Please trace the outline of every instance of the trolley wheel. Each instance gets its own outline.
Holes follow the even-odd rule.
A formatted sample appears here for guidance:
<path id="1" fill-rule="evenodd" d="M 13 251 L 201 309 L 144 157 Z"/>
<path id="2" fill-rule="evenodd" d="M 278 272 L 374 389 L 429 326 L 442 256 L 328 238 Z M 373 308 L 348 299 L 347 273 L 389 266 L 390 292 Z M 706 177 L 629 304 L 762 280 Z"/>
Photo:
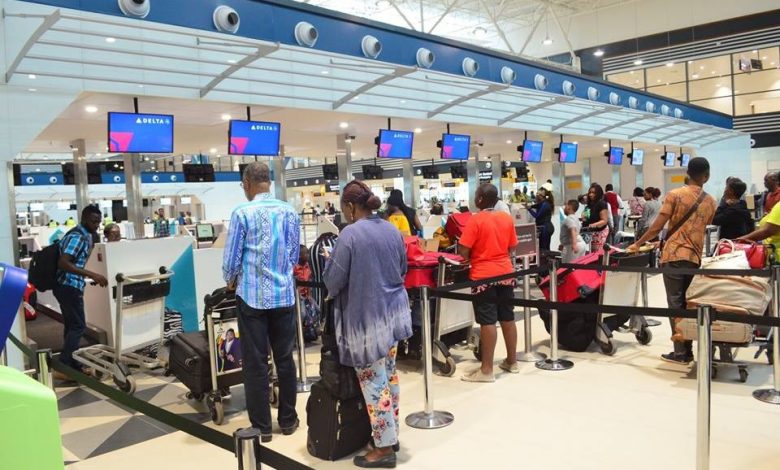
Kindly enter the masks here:
<path id="1" fill-rule="evenodd" d="M 274 407 L 278 408 L 279 402 L 279 388 L 278 384 L 273 384 L 271 388 L 270 400 L 270 404 Z"/>
<path id="2" fill-rule="evenodd" d="M 107 378 L 107 374 L 101 371 L 96 368 L 93 368 L 91 372 L 92 377 L 96 379 L 97 380 L 102 381 Z"/>
<path id="3" fill-rule="evenodd" d="M 741 368 L 739 370 L 739 381 L 742 383 L 746 383 L 747 379 L 748 379 L 749 373 L 747 369 Z"/>
<path id="4" fill-rule="evenodd" d="M 114 376 L 114 382 L 117 387 L 122 391 L 131 395 L 135 393 L 136 389 L 136 383 L 134 377 L 128 375 L 125 377 L 125 381 L 123 382 L 118 379 Z"/>
<path id="5" fill-rule="evenodd" d="M 711 371 L 711 380 L 715 380 L 717 378 L 718 374 L 718 368 L 713 364 Z"/>
<path id="6" fill-rule="evenodd" d="M 475 358 L 479 361 L 483 360 L 482 359 L 481 352 L 481 347 L 478 345 L 474 348 L 473 353 Z"/>
<path id="7" fill-rule="evenodd" d="M 646 345 L 650 344 L 653 338 L 652 331 L 646 327 L 637 332 L 635 336 L 638 342 L 642 345 Z"/>
<path id="8" fill-rule="evenodd" d="M 598 343 L 600 347 L 603 354 L 610 356 L 614 355 L 617 350 L 617 348 L 613 342 L 612 341 L 608 341 L 604 343 Z"/>
<path id="9" fill-rule="evenodd" d="M 188 391 L 185 395 L 185 396 L 188 400 L 201 401 L 203 400 L 204 396 L 202 393 L 194 393 L 190 391 Z"/>
<path id="10" fill-rule="evenodd" d="M 221 425 L 224 420 L 224 407 L 222 401 L 215 401 L 210 395 L 207 399 L 207 403 L 211 416 L 212 421 L 217 425 Z"/>
<path id="11" fill-rule="evenodd" d="M 169 377 L 173 375 L 173 372 L 169 369 L 166 368 L 163 373 L 163 374 L 165 377 Z"/>
<path id="12" fill-rule="evenodd" d="M 769 349 L 771 348 L 767 348 L 765 352 L 767 359 L 769 365 L 774 365 L 774 361 L 772 351 Z"/>
<path id="13" fill-rule="evenodd" d="M 456 368 L 456 364 L 454 360 L 451 356 L 448 356 L 442 364 L 440 365 L 439 369 L 442 376 L 449 377 L 453 376 L 455 372 Z"/>

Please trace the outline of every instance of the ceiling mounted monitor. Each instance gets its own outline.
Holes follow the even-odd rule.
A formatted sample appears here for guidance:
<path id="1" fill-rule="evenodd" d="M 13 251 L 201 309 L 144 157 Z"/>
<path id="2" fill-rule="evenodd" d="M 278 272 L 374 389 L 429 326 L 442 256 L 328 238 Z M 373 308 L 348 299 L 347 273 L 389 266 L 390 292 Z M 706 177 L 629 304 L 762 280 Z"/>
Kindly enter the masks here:
<path id="1" fill-rule="evenodd" d="M 174 140 L 174 117 L 170 115 L 108 112 L 108 146 L 109 152 L 124 153 L 172 153 Z"/>
<path id="2" fill-rule="evenodd" d="M 324 179 L 329 181 L 332 180 L 339 180 L 338 164 L 324 164 L 322 167 Z"/>
<path id="3" fill-rule="evenodd" d="M 578 149 L 578 143 L 561 142 L 559 150 L 559 163 L 574 163 L 577 161 Z"/>
<path id="4" fill-rule="evenodd" d="M 691 154 L 689 153 L 682 153 L 681 157 L 680 158 L 680 163 L 681 167 L 687 168 L 689 164 L 691 158 Z"/>
<path id="5" fill-rule="evenodd" d="M 676 154 L 675 152 L 665 152 L 665 153 L 662 158 L 664 159 L 664 166 L 667 167 L 673 167 L 675 166 Z"/>
<path id="6" fill-rule="evenodd" d="M 623 162 L 624 150 L 622 147 L 610 147 L 608 159 L 610 160 L 607 162 L 611 165 L 622 165 Z"/>
<path id="7" fill-rule="evenodd" d="M 636 166 L 642 166 L 643 164 L 644 154 L 644 150 L 642 149 L 634 149 L 630 155 L 631 163 L 631 165 Z"/>
<path id="8" fill-rule="evenodd" d="M 539 141 L 530 140 L 526 139 L 523 144 L 522 149 L 522 161 L 529 163 L 540 163 L 542 158 L 543 142 Z"/>
<path id="9" fill-rule="evenodd" d="M 278 156 L 280 147 L 280 133 L 281 127 L 280 123 L 276 122 L 248 121 L 244 120 L 231 120 L 229 126 L 229 154 L 233 155 L 270 156 Z"/>
<path id="10" fill-rule="evenodd" d="M 449 134 L 443 134 L 441 144 L 441 150 L 440 155 L 442 159 L 467 160 L 469 159 L 470 141 L 471 137 L 469 135 Z"/>
<path id="11" fill-rule="evenodd" d="M 381 166 L 369 165 L 362 165 L 363 180 L 379 180 L 383 179 L 383 169 Z"/>
<path id="12" fill-rule="evenodd" d="M 376 141 L 377 145 L 377 157 L 383 158 L 412 159 L 412 154 L 414 134 L 413 132 L 382 129 Z"/>

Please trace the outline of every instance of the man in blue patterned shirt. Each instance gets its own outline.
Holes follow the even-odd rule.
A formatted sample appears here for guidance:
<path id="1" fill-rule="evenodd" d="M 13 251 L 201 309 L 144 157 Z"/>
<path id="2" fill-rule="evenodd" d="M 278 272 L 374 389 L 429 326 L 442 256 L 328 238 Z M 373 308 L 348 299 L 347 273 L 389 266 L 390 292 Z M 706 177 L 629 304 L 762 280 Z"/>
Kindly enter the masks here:
<path id="1" fill-rule="evenodd" d="M 84 269 L 93 245 L 93 234 L 96 234 L 101 222 L 102 214 L 97 206 L 91 205 L 83 208 L 80 224 L 68 232 L 59 243 L 60 247 L 60 255 L 58 263 L 57 285 L 52 292 L 59 303 L 64 325 L 64 343 L 60 358 L 61 362 L 77 370 L 82 370 L 81 364 L 72 359 L 72 354 L 78 347 L 86 326 L 83 297 L 85 285 L 85 278 L 89 278 L 102 287 L 108 286 L 105 276 Z M 64 375 L 56 373 L 55 377 L 59 379 L 66 379 Z"/>
<path id="2" fill-rule="evenodd" d="M 272 434 L 268 373 L 268 348 L 270 344 L 278 376 L 280 392 L 278 414 L 278 422 L 283 434 L 290 435 L 297 429 L 299 422 L 295 408 L 297 395 L 295 366 L 292 354 L 296 335 L 296 320 L 293 307 L 296 293 L 293 268 L 299 257 L 300 217 L 289 204 L 273 198 L 270 193 L 270 170 L 266 164 L 254 161 L 245 168 L 242 178 L 242 186 L 248 202 L 237 207 L 232 213 L 223 260 L 223 277 L 229 287 L 236 290 L 247 409 L 252 426 L 260 430 L 262 442 L 270 442 Z"/>

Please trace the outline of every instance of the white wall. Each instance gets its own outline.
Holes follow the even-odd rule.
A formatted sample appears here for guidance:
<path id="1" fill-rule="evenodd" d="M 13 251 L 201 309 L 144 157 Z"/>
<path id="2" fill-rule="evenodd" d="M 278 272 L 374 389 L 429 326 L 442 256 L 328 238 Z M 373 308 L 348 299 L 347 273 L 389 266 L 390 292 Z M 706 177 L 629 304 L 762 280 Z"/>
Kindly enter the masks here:
<path id="1" fill-rule="evenodd" d="M 711 171 L 710 182 L 705 186 L 706 191 L 718 199 L 725 188 L 725 179 L 730 176 L 737 177 L 745 181 L 754 181 L 751 159 L 750 136 L 740 136 L 731 139 L 706 146 L 697 150 L 696 155 L 706 157 L 710 164 Z"/>

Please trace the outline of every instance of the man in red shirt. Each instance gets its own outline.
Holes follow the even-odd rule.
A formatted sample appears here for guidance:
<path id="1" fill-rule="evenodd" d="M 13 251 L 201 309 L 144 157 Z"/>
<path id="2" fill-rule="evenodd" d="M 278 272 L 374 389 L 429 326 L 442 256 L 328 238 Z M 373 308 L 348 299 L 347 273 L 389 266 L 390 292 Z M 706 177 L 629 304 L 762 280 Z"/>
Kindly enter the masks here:
<path id="1" fill-rule="evenodd" d="M 767 192 L 764 197 L 764 215 L 768 215 L 776 203 L 780 202 L 780 189 L 778 173 L 774 172 L 770 172 L 765 175 L 764 182 Z"/>
<path id="2" fill-rule="evenodd" d="M 518 242 L 512 218 L 509 214 L 493 209 L 498 199 L 498 190 L 493 184 L 484 184 L 478 187 L 475 196 L 475 204 L 481 211 L 471 217 L 459 241 L 459 253 L 471 263 L 470 276 L 471 280 L 482 280 L 514 272 L 514 268 L 510 256 Z M 507 358 L 498 366 L 503 370 L 510 373 L 519 373 L 516 357 L 517 335 L 513 305 L 482 303 L 479 298 L 494 297 L 501 299 L 513 299 L 514 279 L 502 281 L 483 285 L 473 288 L 471 292 L 475 295 L 474 310 L 477 323 L 481 325 L 480 346 L 482 361 L 481 367 L 463 375 L 462 380 L 472 382 L 494 382 L 493 362 L 497 336 L 496 322 L 500 322 L 502 333 L 506 344 Z"/>

